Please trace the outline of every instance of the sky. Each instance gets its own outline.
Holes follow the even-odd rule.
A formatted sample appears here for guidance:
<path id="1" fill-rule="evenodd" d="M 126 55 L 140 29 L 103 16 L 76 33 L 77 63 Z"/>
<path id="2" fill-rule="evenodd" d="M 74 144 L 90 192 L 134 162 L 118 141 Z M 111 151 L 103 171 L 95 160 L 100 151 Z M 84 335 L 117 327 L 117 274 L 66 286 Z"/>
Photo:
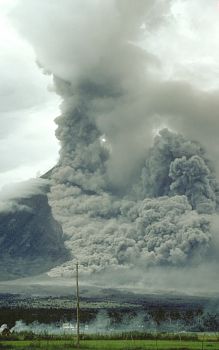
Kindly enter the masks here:
<path id="1" fill-rule="evenodd" d="M 57 162 L 59 145 L 54 135 L 56 126 L 53 121 L 59 113 L 60 98 L 52 90 L 53 83 L 51 76 L 43 74 L 36 63 L 36 54 L 30 42 L 25 39 L 25 33 L 20 33 L 12 18 L 11 14 L 16 6 L 20 4 L 20 0 L 0 0 L 0 138 L 1 155 L 0 172 L 0 187 L 7 183 L 19 181 L 42 174 L 48 170 Z M 152 16 L 155 21 L 154 28 L 148 30 L 143 22 L 142 30 L 147 38 L 146 43 L 143 36 L 141 45 L 157 57 L 162 63 L 162 74 L 164 79 L 179 79 L 191 82 L 204 90 L 217 89 L 219 84 L 219 47 L 218 43 L 219 27 L 219 2 L 215 0 L 206 1 L 202 0 L 196 1 L 173 0 L 171 10 L 162 14 L 167 25 L 156 28 L 156 16 Z M 163 10 L 162 5 L 164 1 L 159 1 L 157 20 L 160 20 L 159 15 Z M 154 133 L 164 126 L 158 123 L 157 128 Z M 28 7 L 28 2 L 22 2 L 23 8 Z"/>
<path id="2" fill-rule="evenodd" d="M 0 0 L 0 144 L 1 154 L 0 177 L 0 188 L 6 184 L 25 180 L 42 174 L 50 169 L 57 162 L 59 146 L 54 134 L 55 130 L 54 118 L 60 113 L 59 110 L 60 98 L 52 91 L 52 78 L 47 75 L 43 75 L 36 63 L 36 57 L 31 46 L 17 31 L 10 20 L 8 16 L 10 12 L 16 5 L 17 1 L 4 0 Z"/>

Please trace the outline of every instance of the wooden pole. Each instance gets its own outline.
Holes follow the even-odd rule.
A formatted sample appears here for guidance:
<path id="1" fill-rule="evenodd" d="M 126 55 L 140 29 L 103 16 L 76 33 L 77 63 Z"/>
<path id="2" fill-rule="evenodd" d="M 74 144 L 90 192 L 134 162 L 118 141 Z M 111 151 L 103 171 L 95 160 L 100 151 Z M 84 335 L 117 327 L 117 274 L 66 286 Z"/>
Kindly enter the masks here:
<path id="1" fill-rule="evenodd" d="M 80 316 L 79 311 L 80 307 L 79 300 L 79 290 L 78 273 L 78 261 L 76 264 L 76 291 L 77 307 L 77 346 L 79 349 L 80 345 L 80 323 L 79 325 L 80 319 L 79 321 Z"/>

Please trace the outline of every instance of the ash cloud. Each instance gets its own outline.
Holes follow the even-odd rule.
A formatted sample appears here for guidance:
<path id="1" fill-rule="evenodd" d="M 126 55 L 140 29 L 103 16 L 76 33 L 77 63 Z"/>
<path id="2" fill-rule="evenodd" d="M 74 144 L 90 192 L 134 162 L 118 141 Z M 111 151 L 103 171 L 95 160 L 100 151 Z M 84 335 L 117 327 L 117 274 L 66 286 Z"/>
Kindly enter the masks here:
<path id="1" fill-rule="evenodd" d="M 213 236 L 211 230 L 212 216 L 217 215 L 218 187 L 216 179 L 217 163 L 213 166 L 203 147 L 210 152 L 210 156 L 214 161 L 218 155 L 215 146 L 217 134 L 218 91 L 206 91 L 193 86 L 191 82 L 182 80 L 163 80 L 162 75 L 162 62 L 142 44 L 148 31 L 154 32 L 168 25 L 171 20 L 171 8 L 173 1 L 91 1 L 73 1 L 42 1 L 22 0 L 13 15 L 19 28 L 33 45 L 40 63 L 54 78 L 54 89 L 62 98 L 61 115 L 56 119 L 57 127 L 56 135 L 61 144 L 60 159 L 52 174 L 50 200 L 55 218 L 61 223 L 66 237 L 66 245 L 86 272 L 100 271 L 109 267 L 128 269 L 135 266 L 164 265 L 182 266 L 200 263 L 211 255 Z M 53 270 L 50 274 L 71 273 L 72 265 L 70 261 L 57 270 Z M 162 130 L 154 140 L 154 131 L 163 124 L 173 131 Z M 204 147 L 197 142 L 203 140 Z"/>
<path id="2" fill-rule="evenodd" d="M 77 177 L 69 178 L 66 186 L 66 176 L 73 176 L 70 168 L 60 168 L 54 171 L 55 180 L 60 179 L 58 184 L 53 185 L 50 200 L 56 217 L 62 224 L 64 231 L 68 237 L 67 242 L 68 246 L 76 255 L 81 264 L 88 270 L 100 270 L 109 266 L 127 268 L 161 264 L 178 266 L 201 262 L 210 248 L 212 239 L 211 228 L 212 213 L 215 213 L 217 204 L 217 184 L 210 164 L 207 159 L 204 151 L 199 144 L 186 140 L 180 135 L 164 130 L 155 140 L 154 146 L 147 152 L 145 165 L 139 177 L 139 181 L 127 190 L 125 195 L 116 195 L 109 191 L 85 187 L 88 183 L 77 182 Z M 174 170 L 178 163 L 183 165 L 178 171 Z M 187 172 L 187 163 L 194 163 L 194 168 L 190 166 Z M 68 262 L 64 270 L 69 268 Z"/>
<path id="3" fill-rule="evenodd" d="M 142 173 L 143 189 L 145 196 L 157 197 L 167 195 L 186 195 L 193 209 L 195 209 L 200 213 L 213 213 L 216 208 L 218 200 L 218 186 L 214 169 L 212 163 L 207 157 L 206 153 L 201 144 L 186 139 L 181 135 L 172 133 L 165 129 L 160 132 L 160 135 L 155 138 L 154 147 L 149 150 Z"/>

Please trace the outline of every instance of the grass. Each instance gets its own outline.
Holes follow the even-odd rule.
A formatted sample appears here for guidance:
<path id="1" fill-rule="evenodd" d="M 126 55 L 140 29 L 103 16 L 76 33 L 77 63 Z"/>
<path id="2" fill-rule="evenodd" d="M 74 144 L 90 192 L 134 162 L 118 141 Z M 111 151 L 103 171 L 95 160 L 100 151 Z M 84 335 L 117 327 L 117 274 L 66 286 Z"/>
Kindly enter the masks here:
<path id="1" fill-rule="evenodd" d="M 80 343 L 80 348 L 84 350 L 191 350 L 195 349 L 204 350 L 219 350 L 219 341 L 207 340 L 203 342 L 201 340 L 191 341 L 167 340 L 82 340 Z M 11 340 L 5 340 L 0 342 L 0 349 L 17 350 L 36 350 L 40 349 L 47 350 L 65 350 L 76 349 L 76 344 L 74 339 L 70 340 L 43 340 L 39 339 L 37 340 L 21 340 L 17 341 Z"/>
<path id="2" fill-rule="evenodd" d="M 81 340 L 157 340 L 155 339 L 162 340 L 173 340 L 194 341 L 204 338 L 208 337 L 208 339 L 213 340 L 219 340 L 219 335 L 216 333 L 212 333 L 207 335 L 203 333 L 178 333 L 156 332 L 141 332 L 134 331 L 130 332 L 113 332 L 105 333 L 85 334 L 81 334 Z M 18 333 L 12 333 L 9 337 L 1 336 L 0 334 L 0 340 L 38 340 L 39 338 L 42 340 L 72 340 L 73 335 L 67 334 L 57 335 L 45 333 L 38 335 L 32 332 L 22 332 Z"/>

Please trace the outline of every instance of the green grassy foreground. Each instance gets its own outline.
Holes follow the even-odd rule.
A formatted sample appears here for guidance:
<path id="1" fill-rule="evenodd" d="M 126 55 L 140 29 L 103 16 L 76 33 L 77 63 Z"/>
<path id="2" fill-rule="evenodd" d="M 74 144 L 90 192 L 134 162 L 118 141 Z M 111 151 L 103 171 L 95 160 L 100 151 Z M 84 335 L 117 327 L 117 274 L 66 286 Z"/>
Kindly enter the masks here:
<path id="1" fill-rule="evenodd" d="M 203 342 L 201 340 L 197 341 L 157 340 L 91 340 L 82 340 L 80 343 L 80 348 L 84 350 L 150 350 L 169 350 L 167 349 L 176 350 L 191 350 L 193 349 L 206 350 L 210 349 L 215 350 L 219 350 L 219 342 L 211 340 L 212 341 L 207 340 Z M 77 348 L 74 340 L 23 340 L 15 341 L 9 340 L 5 340 L 0 342 L 0 349 L 17 350 L 35 350 L 39 349 L 50 350 L 68 350 Z"/>

